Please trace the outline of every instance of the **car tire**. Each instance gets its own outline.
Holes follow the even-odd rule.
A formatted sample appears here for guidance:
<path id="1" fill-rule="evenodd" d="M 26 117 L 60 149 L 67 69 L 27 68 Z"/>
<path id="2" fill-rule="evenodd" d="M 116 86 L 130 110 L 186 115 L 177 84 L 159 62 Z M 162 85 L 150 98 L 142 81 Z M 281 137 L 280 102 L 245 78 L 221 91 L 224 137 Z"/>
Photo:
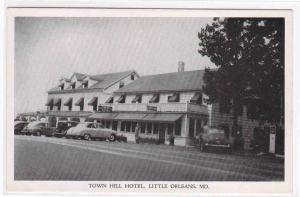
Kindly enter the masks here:
<path id="1" fill-rule="evenodd" d="M 114 134 L 110 135 L 109 140 L 109 141 L 114 142 L 116 139 L 116 137 Z"/>
<path id="2" fill-rule="evenodd" d="M 89 141 L 91 141 L 91 136 L 88 134 L 84 134 L 83 139 Z"/>
<path id="3" fill-rule="evenodd" d="M 41 136 L 41 132 L 38 131 L 36 134 L 37 136 Z"/>

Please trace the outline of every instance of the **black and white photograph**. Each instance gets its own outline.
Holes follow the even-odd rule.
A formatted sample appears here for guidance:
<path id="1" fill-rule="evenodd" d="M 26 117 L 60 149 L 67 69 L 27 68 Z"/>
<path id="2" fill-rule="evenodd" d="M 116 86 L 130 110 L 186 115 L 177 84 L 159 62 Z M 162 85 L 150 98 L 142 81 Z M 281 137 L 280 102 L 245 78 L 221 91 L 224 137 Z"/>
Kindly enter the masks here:
<path id="1" fill-rule="evenodd" d="M 290 182 L 290 155 L 290 139 L 292 131 L 285 126 L 290 123 L 286 116 L 287 91 L 286 87 L 287 67 L 286 46 L 288 10 L 285 15 L 270 16 L 257 14 L 252 16 L 196 15 L 189 17 L 174 14 L 169 16 L 155 16 L 117 15 L 77 17 L 73 16 L 13 16 L 12 66 L 13 86 L 12 111 L 14 131 L 9 131 L 12 139 L 11 155 L 12 181 L 25 183 L 42 181 L 85 182 L 87 189 L 151 189 L 209 189 L 211 182 L 225 183 L 229 188 L 231 183 L 271 183 L 278 184 Z M 91 184 L 96 181 L 104 184 Z"/>

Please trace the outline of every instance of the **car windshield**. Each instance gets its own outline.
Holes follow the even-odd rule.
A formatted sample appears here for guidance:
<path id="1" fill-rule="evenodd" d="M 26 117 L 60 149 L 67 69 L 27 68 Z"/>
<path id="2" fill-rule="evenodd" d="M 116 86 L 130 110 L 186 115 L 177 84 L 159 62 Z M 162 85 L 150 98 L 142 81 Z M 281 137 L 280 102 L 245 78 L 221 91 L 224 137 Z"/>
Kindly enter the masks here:
<path id="1" fill-rule="evenodd" d="M 20 122 L 16 121 L 18 122 L 14 122 L 14 126 L 26 124 L 26 122 Z"/>

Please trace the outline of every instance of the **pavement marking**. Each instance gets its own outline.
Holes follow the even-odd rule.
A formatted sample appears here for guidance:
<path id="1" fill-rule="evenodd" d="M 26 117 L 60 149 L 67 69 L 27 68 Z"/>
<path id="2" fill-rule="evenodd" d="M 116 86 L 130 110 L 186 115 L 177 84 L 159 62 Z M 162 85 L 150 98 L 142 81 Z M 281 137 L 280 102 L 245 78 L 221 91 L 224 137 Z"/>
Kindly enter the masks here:
<path id="1" fill-rule="evenodd" d="M 231 174 L 254 179 L 255 180 L 269 180 L 266 177 L 258 175 L 252 175 L 234 171 L 224 170 L 208 167 L 204 167 L 197 165 L 189 164 L 177 161 L 172 161 L 164 159 L 151 158 L 143 156 L 133 155 L 120 153 L 115 151 L 106 150 L 93 148 L 91 147 L 73 144 L 68 144 L 57 142 L 56 142 L 49 140 L 43 141 L 45 140 L 39 140 L 42 138 L 17 138 L 17 140 L 23 140 L 32 141 L 32 140 L 40 142 L 45 142 L 59 145 L 73 147 L 81 149 L 87 150 L 104 153 L 116 155 L 126 157 L 138 159 L 142 159 L 147 160 L 161 162 L 169 164 L 178 165 L 187 167 L 191 167 L 207 171 L 207 170 L 211 170 L 215 172 L 221 173 L 229 175 Z"/>

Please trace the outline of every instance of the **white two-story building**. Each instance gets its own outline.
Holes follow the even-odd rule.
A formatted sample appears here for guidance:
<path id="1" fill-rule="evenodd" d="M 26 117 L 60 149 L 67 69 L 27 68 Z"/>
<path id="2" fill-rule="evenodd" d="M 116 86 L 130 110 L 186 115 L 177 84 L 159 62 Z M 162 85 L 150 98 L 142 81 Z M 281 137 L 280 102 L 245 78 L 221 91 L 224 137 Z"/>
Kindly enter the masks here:
<path id="1" fill-rule="evenodd" d="M 46 104 L 47 108 L 47 115 L 51 121 L 50 121 L 53 126 L 57 120 L 69 118 L 70 119 L 83 120 L 87 117 L 94 111 L 100 111 L 107 110 L 101 106 L 106 103 L 111 103 L 113 100 L 113 92 L 117 90 L 139 78 L 139 75 L 134 71 L 124 71 L 126 72 L 109 73 L 107 74 L 91 75 L 75 73 L 69 78 L 64 78 L 60 79 L 57 86 L 53 88 L 48 91 L 48 99 Z"/>

